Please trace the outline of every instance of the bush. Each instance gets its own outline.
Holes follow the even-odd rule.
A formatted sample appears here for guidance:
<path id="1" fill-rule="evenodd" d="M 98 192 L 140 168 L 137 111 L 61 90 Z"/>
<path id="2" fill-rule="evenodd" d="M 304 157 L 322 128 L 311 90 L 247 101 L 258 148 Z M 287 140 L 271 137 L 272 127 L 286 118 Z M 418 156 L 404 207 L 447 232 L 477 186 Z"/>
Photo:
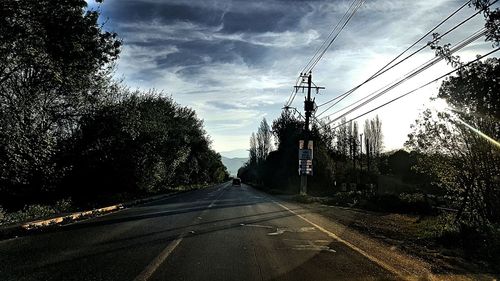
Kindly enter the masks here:
<path id="1" fill-rule="evenodd" d="M 360 191 L 351 191 L 349 192 L 338 192 L 333 195 L 326 203 L 331 205 L 346 206 L 352 206 L 358 205 L 365 197 L 366 199 L 366 195 Z"/>
<path id="2" fill-rule="evenodd" d="M 460 225 L 460 236 L 466 256 L 471 258 L 484 260 L 496 265 L 500 264 L 500 225 L 483 226 L 478 228 L 469 227 L 465 225 Z"/>
<path id="3" fill-rule="evenodd" d="M 21 212 L 21 217 L 25 217 L 24 218 L 23 220 L 36 219 L 50 216 L 56 213 L 56 212 L 53 207 L 44 205 L 34 204 L 35 205 L 30 205 L 25 207 Z"/>
<path id="4" fill-rule="evenodd" d="M 418 193 L 412 194 L 404 194 L 404 193 L 399 195 L 399 199 L 401 202 L 402 207 L 402 211 L 406 213 L 419 214 L 427 215 L 432 213 L 432 207 L 427 198 L 425 194 Z"/>
<path id="5" fill-rule="evenodd" d="M 0 225 L 3 220 L 4 220 L 5 216 L 5 212 L 2 207 L 0 204 Z"/>
<path id="6" fill-rule="evenodd" d="M 293 200 L 299 203 L 304 203 L 308 204 L 313 202 L 312 198 L 306 195 L 304 195 L 300 194 L 302 195 L 297 195 L 292 198 L 292 200 Z"/>
<path id="7" fill-rule="evenodd" d="M 379 195 L 368 192 L 354 191 L 348 192 L 339 192 L 333 195 L 326 203 L 332 205 L 355 207 L 358 207 L 374 211 L 387 212 L 414 214 L 427 215 L 432 213 L 432 207 L 424 194 L 402 194 L 398 195 L 390 194 L 385 194 Z"/>
<path id="8" fill-rule="evenodd" d="M 388 194 L 384 194 L 382 195 L 375 195 L 368 200 L 363 207 L 376 211 L 392 212 L 396 213 L 413 214 L 427 215 L 432 213 L 432 207 L 423 194 L 402 194 L 398 195 Z"/>
<path id="9" fill-rule="evenodd" d="M 72 211 L 74 209 L 72 200 L 70 199 L 72 198 L 65 198 L 67 199 L 62 199 L 56 202 L 54 208 L 57 213 L 63 213 Z"/>
<path id="10" fill-rule="evenodd" d="M 56 210 L 51 206 L 35 204 L 26 206 L 21 210 L 15 212 L 9 213 L 3 211 L 3 219 L 0 219 L 0 225 L 5 224 L 17 223 L 32 220 L 48 217 L 55 214 Z"/>

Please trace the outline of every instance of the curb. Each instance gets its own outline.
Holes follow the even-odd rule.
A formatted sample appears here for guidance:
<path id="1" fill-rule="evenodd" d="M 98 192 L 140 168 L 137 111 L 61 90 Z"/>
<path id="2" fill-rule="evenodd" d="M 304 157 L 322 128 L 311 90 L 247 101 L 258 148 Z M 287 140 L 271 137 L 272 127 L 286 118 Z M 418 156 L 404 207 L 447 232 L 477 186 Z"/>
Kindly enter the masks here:
<path id="1" fill-rule="evenodd" d="M 61 226 L 71 223 L 100 216 L 138 205 L 151 202 L 158 200 L 167 198 L 186 191 L 181 191 L 179 192 L 174 192 L 167 194 L 150 197 L 104 207 L 86 211 L 82 211 L 48 219 L 41 219 L 33 221 L 21 223 L 5 227 L 0 228 L 0 241 L 3 240 L 20 236 L 23 236 L 32 232 L 39 231 L 50 227 Z"/>

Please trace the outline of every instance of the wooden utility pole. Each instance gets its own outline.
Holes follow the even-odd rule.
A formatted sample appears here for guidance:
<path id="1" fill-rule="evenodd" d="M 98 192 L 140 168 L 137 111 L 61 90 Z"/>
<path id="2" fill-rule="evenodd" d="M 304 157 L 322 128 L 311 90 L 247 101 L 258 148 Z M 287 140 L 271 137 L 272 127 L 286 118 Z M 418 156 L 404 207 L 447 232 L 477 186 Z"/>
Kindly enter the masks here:
<path id="1" fill-rule="evenodd" d="M 311 98 L 311 93 L 312 89 L 316 89 L 317 93 L 320 89 L 324 89 L 324 87 L 319 87 L 315 85 L 312 81 L 312 72 L 307 73 L 309 74 L 301 73 L 301 84 L 295 87 L 296 91 L 300 89 L 307 89 L 307 95 L 304 102 L 305 120 L 305 124 L 303 133 L 304 143 L 304 149 L 308 149 L 308 147 L 310 136 L 310 128 L 309 130 L 310 123 L 310 119 L 312 114 L 315 110 L 315 106 L 314 99 Z M 303 171 L 299 166 L 300 176 L 301 176 L 300 193 L 304 195 L 307 194 L 307 189 L 308 171 Z M 302 85 L 305 81 L 305 78 L 307 78 L 307 86 Z"/>

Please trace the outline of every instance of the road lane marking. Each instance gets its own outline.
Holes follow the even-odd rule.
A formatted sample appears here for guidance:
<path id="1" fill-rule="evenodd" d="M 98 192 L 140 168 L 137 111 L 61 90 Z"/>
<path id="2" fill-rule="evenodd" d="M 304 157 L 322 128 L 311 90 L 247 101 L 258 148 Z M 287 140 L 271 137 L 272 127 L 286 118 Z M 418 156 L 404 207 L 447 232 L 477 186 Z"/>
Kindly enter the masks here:
<path id="1" fill-rule="evenodd" d="M 269 236 L 273 236 L 280 235 L 284 233 L 285 233 L 286 230 L 284 229 L 277 228 L 275 232 L 268 233 L 267 235 Z"/>
<path id="2" fill-rule="evenodd" d="M 152 275 L 166 259 L 174 250 L 180 243 L 183 239 L 184 235 L 181 235 L 181 236 L 168 245 L 141 273 L 133 280 L 136 281 L 145 281 L 149 279 Z"/>
<path id="3" fill-rule="evenodd" d="M 222 191 L 223 192 L 220 192 L 218 196 L 214 199 L 208 207 L 208 209 L 212 208 L 215 204 L 216 201 L 221 197 L 225 190 L 224 188 Z"/>
<path id="4" fill-rule="evenodd" d="M 180 244 L 183 239 L 188 233 L 182 233 L 177 239 L 172 242 L 156 257 L 146 267 L 133 281 L 147 281 L 156 271 L 161 265 L 172 253 L 176 247 Z M 214 205 L 214 204 L 222 195 L 225 191 L 225 189 L 219 188 L 218 190 L 222 190 L 220 193 L 202 213 L 202 214 Z M 194 231 L 190 231 L 189 234 L 194 234 Z"/>
<path id="5" fill-rule="evenodd" d="M 252 227 L 263 228 L 274 229 L 274 227 L 270 226 L 263 225 L 251 224 L 247 224 L 241 223 L 240 226 Z"/>
<path id="6" fill-rule="evenodd" d="M 274 200 L 271 200 L 275 203 L 303 220 L 317 228 L 319 230 L 326 234 L 330 237 L 344 244 L 353 250 L 357 252 L 378 265 L 402 279 L 408 280 L 408 276 L 404 275 L 393 267 L 370 255 L 366 252 L 353 244 L 341 238 L 340 237 L 308 219 L 292 210 L 284 205 Z"/>

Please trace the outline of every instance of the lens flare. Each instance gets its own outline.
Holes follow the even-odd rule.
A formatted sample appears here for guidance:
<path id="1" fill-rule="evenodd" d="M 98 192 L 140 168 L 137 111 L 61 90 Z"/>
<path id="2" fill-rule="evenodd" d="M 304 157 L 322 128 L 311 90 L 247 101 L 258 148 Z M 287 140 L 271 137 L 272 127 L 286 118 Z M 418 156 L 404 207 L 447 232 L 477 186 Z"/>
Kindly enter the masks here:
<path id="1" fill-rule="evenodd" d="M 456 119 L 465 126 L 470 129 L 474 132 L 480 136 L 484 138 L 498 148 L 500 148 L 500 143 L 494 139 L 485 134 L 479 130 L 475 128 L 459 118 Z"/>

